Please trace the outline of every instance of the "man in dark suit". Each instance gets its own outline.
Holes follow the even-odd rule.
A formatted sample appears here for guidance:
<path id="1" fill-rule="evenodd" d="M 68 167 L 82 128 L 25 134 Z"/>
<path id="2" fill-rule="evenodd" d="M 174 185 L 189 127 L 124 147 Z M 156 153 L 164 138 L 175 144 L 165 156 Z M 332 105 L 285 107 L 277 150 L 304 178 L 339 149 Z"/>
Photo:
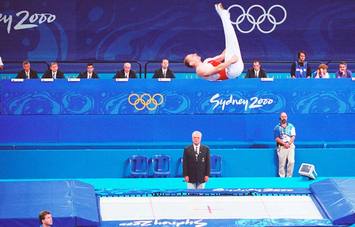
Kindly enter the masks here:
<path id="1" fill-rule="evenodd" d="M 117 72 L 114 78 L 137 78 L 136 75 L 135 71 L 131 70 L 131 64 L 127 62 L 126 63 L 125 62 L 122 70 Z"/>
<path id="2" fill-rule="evenodd" d="M 47 70 L 42 77 L 43 78 L 48 78 L 59 79 L 63 79 L 64 77 L 64 73 L 58 70 L 59 66 L 58 68 L 58 63 L 56 62 L 51 62 L 50 69 L 51 70 Z"/>
<path id="3" fill-rule="evenodd" d="M 185 182 L 187 182 L 187 189 L 204 189 L 205 185 L 209 178 L 210 174 L 210 151 L 208 147 L 201 144 L 202 133 L 198 131 L 194 131 L 192 134 L 192 138 L 193 144 L 189 146 L 184 149 L 183 160 L 183 174 Z"/>
<path id="4" fill-rule="evenodd" d="M 87 66 L 87 70 L 85 72 L 81 72 L 78 76 L 77 78 L 86 79 L 97 79 L 99 78 L 97 74 L 94 70 L 94 65 L 92 63 L 88 63 Z"/>
<path id="5" fill-rule="evenodd" d="M 170 68 L 169 67 L 169 63 L 168 59 L 163 59 L 161 64 L 161 68 L 157 70 L 156 70 L 153 76 L 153 78 L 175 78 L 174 74 Z"/>
<path id="6" fill-rule="evenodd" d="M 38 76 L 36 71 L 31 69 L 30 61 L 26 60 L 22 62 L 23 69 L 17 74 L 16 78 L 23 79 L 38 79 Z"/>
<path id="7" fill-rule="evenodd" d="M 249 69 L 245 77 L 246 78 L 267 78 L 266 72 L 261 68 L 261 64 L 260 61 L 256 60 L 254 60 L 253 63 L 253 67 Z"/>

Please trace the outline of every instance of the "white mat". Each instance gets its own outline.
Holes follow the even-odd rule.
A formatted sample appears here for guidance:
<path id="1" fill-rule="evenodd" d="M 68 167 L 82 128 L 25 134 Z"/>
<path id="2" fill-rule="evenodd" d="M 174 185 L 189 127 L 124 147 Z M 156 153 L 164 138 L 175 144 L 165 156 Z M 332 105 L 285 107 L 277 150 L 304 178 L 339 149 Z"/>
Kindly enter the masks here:
<path id="1" fill-rule="evenodd" d="M 100 204 L 102 221 L 129 220 L 171 219 L 262 219 L 266 218 L 275 219 L 283 218 L 292 219 L 323 219 L 310 196 L 214 196 L 199 196 L 197 197 L 104 197 L 100 198 Z"/>

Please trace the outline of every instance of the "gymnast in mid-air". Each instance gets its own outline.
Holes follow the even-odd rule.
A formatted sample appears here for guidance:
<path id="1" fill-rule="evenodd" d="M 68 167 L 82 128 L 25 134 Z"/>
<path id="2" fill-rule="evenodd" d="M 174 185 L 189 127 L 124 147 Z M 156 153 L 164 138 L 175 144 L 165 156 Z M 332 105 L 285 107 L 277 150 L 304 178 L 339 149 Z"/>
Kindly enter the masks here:
<path id="1" fill-rule="evenodd" d="M 244 66 L 237 37 L 232 24 L 230 20 L 230 12 L 224 9 L 221 3 L 217 3 L 219 4 L 215 4 L 215 8 L 220 17 L 222 21 L 224 31 L 225 39 L 225 50 L 221 54 L 216 56 L 212 58 L 208 58 L 202 61 L 200 56 L 195 53 L 187 55 L 184 60 L 185 65 L 192 68 L 195 68 L 197 75 L 205 79 L 212 81 L 220 80 L 233 79 L 237 77 L 242 73 Z"/>

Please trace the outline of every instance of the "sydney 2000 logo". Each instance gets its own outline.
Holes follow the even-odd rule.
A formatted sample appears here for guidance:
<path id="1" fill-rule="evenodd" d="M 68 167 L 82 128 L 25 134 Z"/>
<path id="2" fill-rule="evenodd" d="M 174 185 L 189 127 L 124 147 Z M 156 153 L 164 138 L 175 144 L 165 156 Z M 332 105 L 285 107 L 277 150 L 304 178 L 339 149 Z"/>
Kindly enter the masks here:
<path id="1" fill-rule="evenodd" d="M 7 28 L 7 33 L 9 34 L 11 33 L 11 29 L 18 30 L 28 29 L 32 28 L 37 27 L 41 24 L 46 23 L 51 23 L 55 21 L 56 17 L 56 15 L 49 13 L 32 13 L 32 15 L 29 11 L 25 10 L 23 10 L 18 12 L 14 15 L 15 16 L 6 14 L 0 13 L 0 24 L 1 22 L 5 24 Z"/>
<path id="2" fill-rule="evenodd" d="M 232 95 L 232 94 L 227 97 L 229 98 L 226 98 L 218 93 L 217 93 L 210 98 L 210 103 L 213 104 L 212 110 L 219 108 L 223 111 L 229 106 L 240 106 L 244 107 L 245 112 L 249 109 L 256 109 L 272 105 L 274 102 L 274 100 L 270 98 L 262 98 L 255 96 L 252 97 L 248 99 L 242 98 L 237 98 Z"/>

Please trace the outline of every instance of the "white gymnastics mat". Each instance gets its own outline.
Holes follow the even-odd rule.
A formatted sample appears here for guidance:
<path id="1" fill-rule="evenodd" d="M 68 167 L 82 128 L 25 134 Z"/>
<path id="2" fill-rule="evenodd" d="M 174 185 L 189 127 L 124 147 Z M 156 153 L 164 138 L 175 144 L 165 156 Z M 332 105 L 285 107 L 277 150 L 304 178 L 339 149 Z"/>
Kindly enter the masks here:
<path id="1" fill-rule="evenodd" d="M 299 196 L 206 196 L 152 197 L 100 197 L 100 210 L 102 221 L 135 220 L 160 219 L 262 219 L 266 218 L 271 219 L 324 219 L 310 196 L 305 195 Z"/>

